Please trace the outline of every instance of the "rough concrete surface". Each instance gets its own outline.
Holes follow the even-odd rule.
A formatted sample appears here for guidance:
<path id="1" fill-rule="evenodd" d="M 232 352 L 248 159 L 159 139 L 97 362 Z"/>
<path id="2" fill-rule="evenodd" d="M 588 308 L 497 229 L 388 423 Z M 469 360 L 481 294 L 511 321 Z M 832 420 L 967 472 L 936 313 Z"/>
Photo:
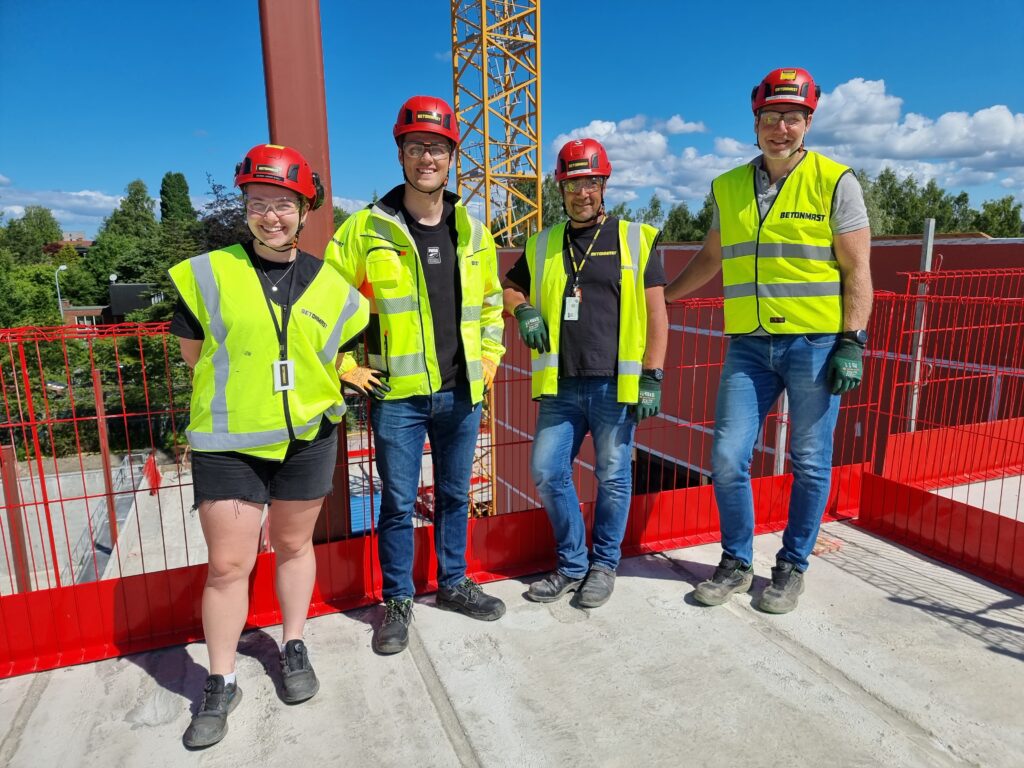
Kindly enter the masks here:
<path id="1" fill-rule="evenodd" d="M 797 612 L 776 617 L 758 612 L 746 594 L 717 609 L 697 605 L 690 596 L 693 585 L 711 573 L 720 553 L 716 544 L 623 561 L 612 600 L 601 609 L 581 610 L 568 599 L 545 606 L 522 597 L 532 577 L 488 585 L 510 607 L 502 621 L 484 623 L 434 609 L 432 595 L 417 599 L 410 649 L 395 657 L 378 657 L 370 649 L 372 626 L 383 612 L 377 607 L 310 620 L 305 634 L 322 687 L 314 700 L 289 708 L 276 694 L 278 627 L 244 635 L 237 668 L 244 695 L 224 742 L 201 753 L 187 753 L 179 743 L 205 676 L 205 649 L 199 644 L 0 681 L 0 766 L 235 766 L 239 765 L 456 766 L 1024 766 L 1024 599 L 844 524 L 831 524 L 826 532 L 840 547 L 814 559 Z M 780 537 L 771 534 L 756 541 L 754 597 L 766 585 Z"/>

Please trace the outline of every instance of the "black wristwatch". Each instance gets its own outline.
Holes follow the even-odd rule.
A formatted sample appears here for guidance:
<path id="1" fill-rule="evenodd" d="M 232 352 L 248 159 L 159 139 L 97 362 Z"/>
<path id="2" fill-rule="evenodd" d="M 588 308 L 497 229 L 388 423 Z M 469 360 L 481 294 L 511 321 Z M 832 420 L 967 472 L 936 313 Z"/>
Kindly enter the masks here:
<path id="1" fill-rule="evenodd" d="M 866 330 L 860 329 L 862 330 L 845 331 L 841 334 L 841 338 L 855 343 L 862 347 L 865 347 L 868 341 L 868 335 Z"/>
<path id="2" fill-rule="evenodd" d="M 656 381 L 661 382 L 664 377 L 664 373 L 663 369 L 659 368 L 648 369 L 648 368 L 642 369 L 642 374 L 648 376 L 652 378 Z"/>

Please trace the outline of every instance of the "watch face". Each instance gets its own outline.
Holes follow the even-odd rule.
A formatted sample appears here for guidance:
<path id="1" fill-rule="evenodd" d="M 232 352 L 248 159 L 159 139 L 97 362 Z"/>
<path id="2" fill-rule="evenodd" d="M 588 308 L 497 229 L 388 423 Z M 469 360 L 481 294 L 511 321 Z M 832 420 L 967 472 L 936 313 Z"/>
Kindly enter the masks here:
<path id="1" fill-rule="evenodd" d="M 857 342 L 863 345 L 866 345 L 868 341 L 868 335 L 866 330 L 856 330 L 855 334 Z"/>
<path id="2" fill-rule="evenodd" d="M 657 381 L 662 381 L 664 377 L 664 373 L 663 369 L 657 368 L 659 369 L 644 369 L 643 373 L 652 377 Z"/>

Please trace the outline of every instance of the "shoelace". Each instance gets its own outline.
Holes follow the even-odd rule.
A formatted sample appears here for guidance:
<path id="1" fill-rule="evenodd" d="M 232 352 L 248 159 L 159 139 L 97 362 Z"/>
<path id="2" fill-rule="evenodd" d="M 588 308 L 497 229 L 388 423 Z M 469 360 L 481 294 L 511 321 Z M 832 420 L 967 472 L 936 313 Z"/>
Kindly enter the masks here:
<path id="1" fill-rule="evenodd" d="M 412 606 L 410 601 L 401 601 L 395 600 L 386 602 L 386 610 L 384 623 L 388 623 L 397 619 L 401 619 L 404 623 L 407 620 Z"/>

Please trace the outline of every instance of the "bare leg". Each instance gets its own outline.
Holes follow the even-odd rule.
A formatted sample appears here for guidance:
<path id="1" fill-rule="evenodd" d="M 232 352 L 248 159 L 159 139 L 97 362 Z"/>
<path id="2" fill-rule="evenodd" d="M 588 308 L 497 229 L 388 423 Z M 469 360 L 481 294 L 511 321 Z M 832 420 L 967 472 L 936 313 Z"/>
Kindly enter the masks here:
<path id="1" fill-rule="evenodd" d="M 202 598 L 202 618 L 210 664 L 210 674 L 228 674 L 234 671 L 236 650 L 248 611 L 248 579 L 256 558 L 263 505 L 242 500 L 219 500 L 202 503 L 199 508 L 200 520 L 209 551 L 208 575 Z"/>
<path id="2" fill-rule="evenodd" d="M 276 555 L 275 587 L 282 613 L 283 633 L 283 642 L 302 638 L 305 621 L 307 617 L 315 580 L 316 567 L 312 539 L 313 532 L 323 501 L 323 497 L 313 500 L 300 500 L 296 501 L 272 500 L 269 513 L 269 524 L 270 540 Z"/>

